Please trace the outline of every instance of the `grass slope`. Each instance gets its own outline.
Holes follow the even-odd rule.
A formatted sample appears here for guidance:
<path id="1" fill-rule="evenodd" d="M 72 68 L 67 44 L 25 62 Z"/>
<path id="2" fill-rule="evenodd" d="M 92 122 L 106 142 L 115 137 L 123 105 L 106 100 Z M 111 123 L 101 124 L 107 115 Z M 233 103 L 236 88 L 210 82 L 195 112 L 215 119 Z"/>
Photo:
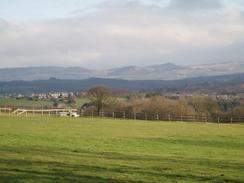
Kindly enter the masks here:
<path id="1" fill-rule="evenodd" d="M 133 183 L 138 182 L 143 183 L 150 182 L 217 182 L 244 182 L 244 125 L 225 125 L 192 123 L 148 122 L 121 120 L 98 119 L 84 118 L 77 119 L 65 118 L 34 118 L 0 116 L 0 182 L 59 182 L 110 183 L 114 182 L 123 183 L 128 182 Z"/>

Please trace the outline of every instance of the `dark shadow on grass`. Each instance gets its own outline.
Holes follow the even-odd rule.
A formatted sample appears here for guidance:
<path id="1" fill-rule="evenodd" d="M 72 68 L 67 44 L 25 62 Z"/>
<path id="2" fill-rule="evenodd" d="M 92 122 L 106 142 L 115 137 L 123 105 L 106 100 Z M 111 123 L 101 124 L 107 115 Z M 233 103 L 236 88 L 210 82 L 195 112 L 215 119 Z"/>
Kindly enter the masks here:
<path id="1" fill-rule="evenodd" d="M 199 147 L 220 148 L 218 149 L 229 149 L 244 150 L 244 143 L 238 143 L 234 141 L 233 141 L 230 143 L 226 143 L 226 141 L 222 140 L 224 141 L 212 140 L 214 139 L 209 140 L 201 139 L 203 140 L 195 139 L 177 139 L 159 138 L 137 138 L 138 141 L 152 142 L 166 144 L 164 143 L 170 144 L 183 145 L 187 146 L 187 145 Z"/>
<path id="2" fill-rule="evenodd" d="M 145 183 L 142 181 L 124 180 L 109 178 L 106 175 L 107 172 L 119 173 L 118 169 L 113 171 L 105 168 L 96 166 L 78 165 L 74 165 L 61 163 L 51 162 L 38 161 L 14 160 L 4 160 L 0 159 L 0 164 L 5 164 L 7 168 L 0 168 L 0 182 L 13 182 L 15 183 L 31 181 L 36 182 L 73 182 L 96 183 L 137 183 L 135 182 L 141 183 Z M 94 173 L 94 175 L 88 175 L 87 172 Z M 14 167 L 8 165 L 13 165 L 18 165 Z M 36 168 L 41 168 L 37 171 Z M 42 169 L 46 166 L 47 168 Z M 123 171 L 120 172 L 123 173 Z"/>
<path id="3" fill-rule="evenodd" d="M 29 181 L 40 182 L 77 182 L 94 183 L 92 182 L 111 183 L 115 182 L 118 183 L 143 183 L 147 180 L 142 180 L 138 181 L 124 178 L 125 179 L 120 179 L 110 178 L 109 176 L 117 177 L 122 174 L 127 175 L 136 175 L 136 177 L 144 177 L 142 176 L 152 177 L 165 180 L 165 178 L 170 181 L 189 180 L 196 182 L 204 182 L 243 183 L 243 181 L 231 179 L 220 176 L 210 176 L 194 175 L 189 172 L 185 172 L 177 173 L 174 171 L 168 171 L 164 169 L 157 168 L 147 169 L 143 167 L 122 166 L 118 165 L 111 166 L 107 167 L 105 166 L 88 165 L 82 162 L 75 164 L 68 162 L 41 161 L 18 159 L 9 159 L 0 158 L 0 179 L 4 182 L 24 182 Z M 118 154 L 106 153 L 104 157 L 104 153 L 100 153 L 103 154 L 99 157 L 103 158 L 107 156 L 115 156 Z M 122 153 L 118 156 L 126 160 L 128 158 L 128 154 L 123 157 Z M 181 162 L 173 159 L 171 159 L 177 163 L 183 163 Z M 86 155 L 86 154 L 79 153 L 79 156 Z M 95 157 L 97 158 L 99 153 L 95 153 Z M 148 161 L 149 160 L 148 156 L 144 161 Z M 140 157 L 140 162 L 144 158 Z M 90 152 L 90 156 L 94 155 Z M 163 159 L 170 162 L 170 158 L 169 160 Z M 157 165 L 156 161 L 154 165 Z"/>

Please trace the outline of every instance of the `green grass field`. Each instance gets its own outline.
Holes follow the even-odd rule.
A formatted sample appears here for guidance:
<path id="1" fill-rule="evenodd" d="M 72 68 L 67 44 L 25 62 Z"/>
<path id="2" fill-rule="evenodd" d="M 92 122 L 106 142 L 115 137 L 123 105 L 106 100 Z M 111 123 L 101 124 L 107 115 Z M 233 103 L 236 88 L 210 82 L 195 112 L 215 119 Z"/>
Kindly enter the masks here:
<path id="1" fill-rule="evenodd" d="M 85 97 L 80 97 L 76 99 L 76 107 L 79 108 L 84 104 L 90 101 L 89 100 L 89 99 Z"/>
<path id="2" fill-rule="evenodd" d="M 22 118 L 4 116 L 0 116 L 0 182 L 55 182 L 114 183 L 137 183 L 156 182 L 154 183 L 181 182 L 189 183 L 192 182 L 208 182 L 221 183 L 244 182 L 244 125 L 227 125 L 173 122 L 147 122 L 137 121 L 81 118 L 77 119 L 67 118 L 62 118 L 20 117 Z"/>
<path id="3" fill-rule="evenodd" d="M 17 99 L 11 98 L 9 99 L 0 99 L 0 106 L 4 107 L 5 106 L 23 107 L 52 107 L 54 103 L 52 101 L 38 100 L 37 101 L 25 99 Z M 78 108 L 79 108 L 85 103 L 89 102 L 89 99 L 84 97 L 80 97 L 76 99 L 75 107 Z M 69 107 L 71 107 L 70 105 Z"/>
<path id="4" fill-rule="evenodd" d="M 15 99 L 9 98 L 11 99 L 0 99 L 0 106 L 10 106 L 21 107 L 19 106 L 24 107 L 51 107 L 53 104 L 53 102 L 49 101 L 34 101 L 26 99 Z"/>

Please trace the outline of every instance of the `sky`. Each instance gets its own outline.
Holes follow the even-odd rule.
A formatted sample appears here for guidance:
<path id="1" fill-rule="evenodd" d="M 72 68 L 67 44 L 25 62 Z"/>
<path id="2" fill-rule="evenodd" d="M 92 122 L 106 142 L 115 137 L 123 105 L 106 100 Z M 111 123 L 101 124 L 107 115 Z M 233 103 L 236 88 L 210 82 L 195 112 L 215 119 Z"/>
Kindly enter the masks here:
<path id="1" fill-rule="evenodd" d="M 231 62 L 244 62 L 244 0 L 238 0 L 40 0 L 0 0 L 0 68 L 11 67 L 54 66 L 61 66 L 70 67 L 77 66 L 89 68 L 100 69 L 133 65 L 141 66 L 167 63 L 171 62 L 180 65 L 192 65 Z"/>

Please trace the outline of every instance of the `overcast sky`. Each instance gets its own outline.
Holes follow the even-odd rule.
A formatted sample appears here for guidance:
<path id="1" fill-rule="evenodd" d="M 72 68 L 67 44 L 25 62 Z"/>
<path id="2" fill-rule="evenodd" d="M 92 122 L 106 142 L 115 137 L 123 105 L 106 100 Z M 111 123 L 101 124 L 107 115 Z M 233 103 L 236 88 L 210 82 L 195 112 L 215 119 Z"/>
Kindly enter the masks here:
<path id="1" fill-rule="evenodd" d="M 224 62 L 244 62 L 244 0 L 38 0 L 0 0 L 0 67 L 45 66 L 78 66 L 90 68 L 107 68 L 134 65 L 142 65 L 161 64 L 170 62 L 182 65 L 189 64 L 202 64 Z"/>

